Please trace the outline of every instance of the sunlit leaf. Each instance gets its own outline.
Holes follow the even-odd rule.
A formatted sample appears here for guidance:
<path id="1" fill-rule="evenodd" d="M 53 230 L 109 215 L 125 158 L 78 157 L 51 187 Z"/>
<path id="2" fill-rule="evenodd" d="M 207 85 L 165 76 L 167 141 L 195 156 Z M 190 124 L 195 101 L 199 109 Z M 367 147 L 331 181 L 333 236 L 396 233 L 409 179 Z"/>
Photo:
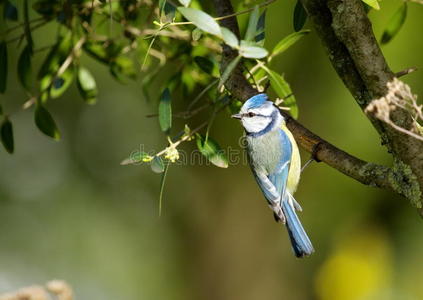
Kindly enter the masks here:
<path id="1" fill-rule="evenodd" d="M 276 93 L 279 98 L 283 100 L 283 106 L 289 108 L 290 113 L 295 120 L 298 116 L 298 109 L 295 98 L 289 85 L 281 75 L 274 71 L 264 66 L 261 67 L 268 73 L 271 86 Z"/>
<path id="2" fill-rule="evenodd" d="M 47 75 L 53 76 L 58 70 L 60 66 L 68 56 L 71 50 L 72 46 L 71 32 L 69 32 L 60 37 L 54 46 L 50 48 L 50 50 L 39 71 L 37 77 L 40 80 Z"/>
<path id="3" fill-rule="evenodd" d="M 244 39 L 247 41 L 251 41 L 255 38 L 256 34 L 257 27 L 259 16 L 259 9 L 258 5 L 256 5 L 250 15 L 248 24 Z"/>
<path id="4" fill-rule="evenodd" d="M 257 23 L 256 33 L 255 37 L 255 41 L 258 45 L 262 46 L 264 45 L 265 35 L 265 24 L 266 12 L 267 10 L 265 9 L 261 15 Z"/>
<path id="5" fill-rule="evenodd" d="M 239 53 L 242 57 L 260 59 L 265 57 L 268 55 L 268 51 L 265 48 L 253 45 L 249 44 L 251 43 L 246 43 L 242 40 L 240 45 L 239 52 Z"/>
<path id="6" fill-rule="evenodd" d="M 401 5 L 390 19 L 388 25 L 385 30 L 383 34 L 381 39 L 381 43 L 384 44 L 388 43 L 399 31 L 403 25 L 406 19 L 407 13 L 407 3 L 403 1 L 402 5 Z"/>
<path id="7" fill-rule="evenodd" d="M 77 80 L 77 86 L 81 96 L 87 104 L 95 104 L 97 100 L 97 96 L 98 92 L 95 79 L 89 70 L 84 67 L 79 67 L 78 71 Z"/>
<path id="8" fill-rule="evenodd" d="M 171 101 L 171 97 L 170 92 L 168 88 L 166 88 L 163 92 L 160 99 L 159 106 L 159 121 L 161 129 L 163 132 L 167 132 L 170 130 L 172 123 L 172 114 Z"/>
<path id="9" fill-rule="evenodd" d="M 304 36 L 310 33 L 310 30 L 300 30 L 302 31 L 295 32 L 289 35 L 284 38 L 279 42 L 277 44 L 273 49 L 271 55 L 273 57 L 280 54 L 286 50 L 294 44 Z"/>
<path id="10" fill-rule="evenodd" d="M 13 21 L 17 21 L 18 19 L 18 11 L 16 7 L 13 3 L 8 0 L 6 0 L 4 4 L 3 14 L 4 18 Z"/>
<path id="11" fill-rule="evenodd" d="M 217 142 L 212 139 L 213 138 L 208 137 L 207 141 L 205 141 L 205 138 L 199 134 L 196 134 L 196 140 L 197 146 L 201 154 L 203 154 L 210 162 L 216 166 L 223 168 L 227 168 L 228 166 L 228 160 L 224 152 Z"/>
<path id="12" fill-rule="evenodd" d="M 46 108 L 40 104 L 37 104 L 35 110 L 35 123 L 39 130 L 46 135 L 56 140 L 60 140 L 60 133 L 53 118 Z"/>
<path id="13" fill-rule="evenodd" d="M 31 66 L 32 50 L 32 46 L 31 46 L 27 44 L 21 53 L 19 57 L 18 64 L 18 77 L 20 82 L 26 90 L 30 90 L 31 82 L 31 73 L 32 69 Z"/>
<path id="14" fill-rule="evenodd" d="M 232 60 L 226 67 L 226 68 L 220 78 L 219 84 L 218 87 L 218 91 L 224 85 L 229 78 L 235 68 L 238 64 L 241 58 L 243 58 L 240 56 L 238 56 Z"/>
<path id="15" fill-rule="evenodd" d="M 3 42 L 0 42 L 0 62 L 1 60 L 0 69 L 0 93 L 4 93 L 6 90 L 7 85 L 8 65 L 8 60 L 7 45 L 5 41 L 1 41 Z"/>
<path id="16" fill-rule="evenodd" d="M 153 160 L 151 162 L 150 166 L 152 171 L 156 173 L 163 173 L 165 169 L 165 166 L 161 157 L 157 156 L 155 156 Z"/>
<path id="17" fill-rule="evenodd" d="M 307 19 L 307 14 L 300 0 L 297 0 L 297 1 L 296 5 L 294 9 L 293 20 L 293 26 L 295 31 L 300 31 L 303 27 Z"/>
<path id="18" fill-rule="evenodd" d="M 377 10 L 381 9 L 380 8 L 378 1 L 379 2 L 378 0 L 361 0 L 369 6 Z"/>
<path id="19" fill-rule="evenodd" d="M 14 151 L 14 145 L 13 128 L 12 124 L 8 118 L 5 118 L 1 125 L 0 131 L 1 137 L 1 141 L 4 147 L 8 153 L 12 154 Z"/>
<path id="20" fill-rule="evenodd" d="M 217 36 L 221 37 L 222 35 L 221 30 L 219 25 L 211 16 L 204 12 L 203 11 L 191 8 L 183 7 L 178 7 L 179 12 L 188 20 L 190 21 L 199 28 L 204 31 Z"/>
<path id="21" fill-rule="evenodd" d="M 232 31 L 225 27 L 221 27 L 222 35 L 224 42 L 228 45 L 233 48 L 238 48 L 239 44 L 239 41 L 235 34 Z"/>
<path id="22" fill-rule="evenodd" d="M 179 1 L 184 7 L 188 7 L 191 1 L 192 0 L 179 0 Z"/>

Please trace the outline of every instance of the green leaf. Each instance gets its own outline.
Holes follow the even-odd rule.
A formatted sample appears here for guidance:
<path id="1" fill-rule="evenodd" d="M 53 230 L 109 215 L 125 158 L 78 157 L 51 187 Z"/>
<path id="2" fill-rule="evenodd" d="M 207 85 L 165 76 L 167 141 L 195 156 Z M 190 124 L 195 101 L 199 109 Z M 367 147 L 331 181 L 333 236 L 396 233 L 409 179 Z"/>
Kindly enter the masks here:
<path id="1" fill-rule="evenodd" d="M 172 122 L 171 96 L 168 88 L 166 88 L 163 92 L 160 99 L 159 106 L 159 121 L 161 129 L 164 132 L 169 132 Z"/>
<path id="2" fill-rule="evenodd" d="M 294 44 L 304 36 L 310 33 L 310 30 L 300 30 L 302 31 L 295 32 L 287 36 L 280 41 L 274 48 L 271 54 L 271 57 L 273 57 L 280 54 L 286 50 Z"/>
<path id="3" fill-rule="evenodd" d="M 238 56 L 232 60 L 226 67 L 220 79 L 218 86 L 218 90 L 225 84 L 229 77 L 230 76 L 242 57 L 240 56 Z"/>
<path id="4" fill-rule="evenodd" d="M 382 36 L 381 40 L 381 44 L 385 44 L 389 42 L 399 31 L 403 25 L 405 21 L 407 14 L 407 3 L 405 2 L 404 1 L 402 5 L 401 5 L 390 19 L 388 25 L 385 30 Z"/>
<path id="5" fill-rule="evenodd" d="M 0 62 L 1 60 L 0 69 L 0 93 L 5 93 L 7 85 L 8 67 L 8 60 L 7 45 L 5 41 L 1 41 L 3 42 L 0 42 Z"/>
<path id="6" fill-rule="evenodd" d="M 253 45 L 244 41 L 241 41 L 240 47 L 239 49 L 239 53 L 242 57 L 260 59 L 265 57 L 268 55 L 268 51 L 265 48 Z"/>
<path id="7" fill-rule="evenodd" d="M 54 46 L 50 50 L 39 71 L 37 77 L 40 80 L 48 74 L 52 77 L 58 70 L 60 66 L 68 56 L 71 50 L 72 46 L 71 32 L 69 31 L 68 33 L 58 38 L 58 39 Z"/>
<path id="8" fill-rule="evenodd" d="M 239 41 L 235 34 L 232 31 L 225 27 L 221 27 L 222 35 L 224 42 L 228 45 L 233 48 L 238 48 L 239 46 Z"/>
<path id="9" fill-rule="evenodd" d="M 48 18 L 52 18 L 59 12 L 63 9 L 63 4 L 59 2 L 61 1 L 44 0 L 40 0 L 36 2 L 35 2 L 32 7 L 37 13 L 42 15 Z"/>
<path id="10" fill-rule="evenodd" d="M 110 67 L 110 71 L 113 76 L 119 81 L 122 83 L 126 83 L 126 78 L 135 79 L 137 74 L 136 71 L 133 60 L 132 60 L 127 57 L 123 56 L 119 56 L 111 62 Z"/>
<path id="11" fill-rule="evenodd" d="M 303 27 L 307 19 L 307 14 L 300 0 L 297 0 L 297 1 L 296 5 L 294 9 L 293 20 L 293 26 L 295 31 L 300 31 Z"/>
<path id="12" fill-rule="evenodd" d="M 18 19 L 18 11 L 15 5 L 8 0 L 6 0 L 4 5 L 3 14 L 4 18 L 13 21 L 17 21 Z"/>
<path id="13" fill-rule="evenodd" d="M 77 86 L 81 96 L 86 103 L 91 104 L 96 104 L 98 92 L 95 79 L 88 69 L 87 69 L 83 67 L 79 67 L 78 71 L 77 82 Z"/>
<path id="14" fill-rule="evenodd" d="M 12 124 L 8 118 L 5 118 L 1 125 L 0 131 L 1 135 L 1 140 L 4 147 L 8 153 L 12 154 L 14 151 L 14 145 L 13 128 Z"/>
<path id="15" fill-rule="evenodd" d="M 161 18 L 160 18 L 163 23 L 169 23 L 174 21 L 176 10 L 176 7 L 171 4 L 167 1 L 165 0 L 161 0 L 160 2 L 160 6 Z"/>
<path id="16" fill-rule="evenodd" d="M 378 0 L 361 0 L 369 6 L 377 10 L 381 9 L 380 8 L 378 1 L 379 2 Z"/>
<path id="17" fill-rule="evenodd" d="M 274 71 L 269 69 L 263 65 L 262 68 L 268 73 L 271 86 L 274 90 L 279 98 L 284 100 L 282 104 L 290 109 L 290 113 L 295 120 L 298 116 L 298 109 L 295 98 L 289 85 L 281 75 Z"/>
<path id="18" fill-rule="evenodd" d="M 159 202 L 159 216 L 161 216 L 162 212 L 162 206 L 163 194 L 165 182 L 169 166 L 169 162 L 167 162 L 164 168 L 163 173 L 161 179 L 160 185 Z"/>
<path id="19" fill-rule="evenodd" d="M 26 90 L 30 90 L 31 82 L 31 70 L 32 46 L 28 44 L 27 44 L 21 53 L 19 57 L 18 64 L 18 76 L 19 80 L 22 85 Z"/>
<path id="20" fill-rule="evenodd" d="M 124 160 L 120 163 L 122 165 L 137 164 L 151 161 L 152 157 L 145 152 L 141 151 L 136 151 L 132 153 L 131 153 L 129 157 Z"/>
<path id="21" fill-rule="evenodd" d="M 195 62 L 201 70 L 202 70 L 206 73 L 211 75 L 213 71 L 214 67 L 214 63 L 209 59 L 205 57 L 199 56 L 194 57 L 194 59 Z"/>
<path id="22" fill-rule="evenodd" d="M 255 6 L 252 12 L 251 12 L 249 20 L 247 29 L 245 35 L 244 39 L 247 41 L 253 41 L 256 35 L 257 26 L 259 17 L 259 9 L 258 5 L 255 5 Z"/>
<path id="23" fill-rule="evenodd" d="M 179 0 L 179 1 L 184 7 L 188 7 L 190 4 L 191 0 Z"/>
<path id="24" fill-rule="evenodd" d="M 201 29 L 197 28 L 195 28 L 192 32 L 192 39 L 193 41 L 197 41 L 200 40 L 201 36 L 202 36 L 202 32 Z"/>
<path id="25" fill-rule="evenodd" d="M 259 19 L 257 23 L 256 33 L 255 37 L 255 41 L 258 45 L 262 46 L 264 45 L 265 35 L 265 19 L 267 10 L 265 9 L 263 13 L 261 14 Z"/>
<path id="26" fill-rule="evenodd" d="M 60 133 L 53 118 L 46 108 L 40 104 L 37 104 L 35 110 L 35 123 L 39 130 L 46 135 L 56 140 L 60 140 Z"/>
<path id="27" fill-rule="evenodd" d="M 158 173 L 163 173 L 165 169 L 165 167 L 163 161 L 160 156 L 155 156 L 153 160 L 152 160 L 150 165 L 153 172 Z"/>
<path id="28" fill-rule="evenodd" d="M 205 138 L 199 134 L 196 134 L 196 140 L 197 146 L 201 154 L 202 154 L 213 164 L 218 167 L 225 168 L 229 167 L 228 166 L 228 161 L 226 156 L 221 148 L 217 142 L 212 139 L 213 138 L 208 137 L 207 141 L 205 141 Z"/>
<path id="29" fill-rule="evenodd" d="M 204 12 L 203 11 L 191 8 L 183 7 L 178 7 L 179 12 L 188 20 L 190 21 L 199 28 L 204 31 L 222 38 L 222 35 L 221 30 L 219 25 L 211 16 Z"/>
<path id="30" fill-rule="evenodd" d="M 50 93 L 50 97 L 54 99 L 60 97 L 69 87 L 73 81 L 74 75 L 75 72 L 73 67 L 71 66 L 65 70 L 63 74 L 58 77 L 54 78 L 52 84 L 51 82 L 51 87 L 49 93 Z"/>

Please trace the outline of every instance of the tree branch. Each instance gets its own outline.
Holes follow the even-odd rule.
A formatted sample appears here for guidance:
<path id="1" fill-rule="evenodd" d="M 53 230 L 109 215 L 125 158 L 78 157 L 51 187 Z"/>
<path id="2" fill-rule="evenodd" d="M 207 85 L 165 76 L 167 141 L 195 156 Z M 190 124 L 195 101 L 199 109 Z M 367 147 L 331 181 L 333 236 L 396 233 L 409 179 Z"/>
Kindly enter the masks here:
<path id="1" fill-rule="evenodd" d="M 338 21 L 344 24 L 338 28 L 338 33 L 344 36 L 342 43 L 332 28 L 332 15 L 324 0 L 301 0 L 310 16 L 317 31 L 330 55 L 331 61 L 339 75 L 358 103 L 364 109 L 373 98 L 383 96 L 386 91 L 386 83 L 394 77 L 392 73 L 387 66 L 371 30 L 371 25 L 359 0 L 348 0 L 346 4 L 341 0 L 329 0 L 332 4 L 332 9 L 342 10 L 336 5 L 343 2 L 342 12 L 346 15 L 338 16 Z M 285 112 L 281 111 L 287 121 L 287 125 L 293 134 L 298 144 L 307 151 L 313 154 L 316 158 L 350 177 L 355 179 L 364 184 L 383 188 L 393 191 L 415 201 L 417 195 L 410 195 L 410 187 L 416 194 L 416 186 L 409 167 L 396 158 L 394 167 L 392 168 L 363 161 L 343 151 L 319 137 L 292 118 Z M 244 101 L 258 93 L 250 84 L 243 75 L 241 66 L 237 66 L 224 86 L 237 98 Z M 230 0 L 213 0 L 216 12 L 220 16 L 234 14 Z M 221 67 L 222 71 L 237 55 L 236 51 L 223 44 Z M 387 135 L 385 142 L 391 145 L 392 137 L 401 134 L 388 129 L 376 119 L 370 119 L 381 134 Z M 221 25 L 227 27 L 239 37 L 239 28 L 236 18 L 229 18 L 221 21 Z M 348 33 L 353 29 L 356 34 L 348 37 Z M 357 68 L 354 60 L 360 61 Z M 346 47 L 343 42 L 348 44 L 351 50 Z M 352 5 L 348 2 L 353 2 L 357 5 Z M 420 202 L 415 202 L 416 207 Z M 351 56 L 349 51 L 355 54 Z M 419 193 L 417 198 L 421 199 Z"/>

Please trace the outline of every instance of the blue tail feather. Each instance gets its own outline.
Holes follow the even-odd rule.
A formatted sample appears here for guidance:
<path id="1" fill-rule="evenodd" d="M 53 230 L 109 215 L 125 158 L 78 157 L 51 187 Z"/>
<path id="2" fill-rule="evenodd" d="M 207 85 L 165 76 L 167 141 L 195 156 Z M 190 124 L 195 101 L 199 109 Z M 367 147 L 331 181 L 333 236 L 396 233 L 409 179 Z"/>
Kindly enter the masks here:
<path id="1" fill-rule="evenodd" d="M 311 242 L 306 233 L 293 207 L 289 204 L 287 200 L 284 199 L 282 202 L 282 209 L 284 214 L 286 218 L 286 226 L 291 241 L 292 247 L 294 252 L 297 257 L 304 257 L 310 255 L 314 252 L 314 249 Z"/>

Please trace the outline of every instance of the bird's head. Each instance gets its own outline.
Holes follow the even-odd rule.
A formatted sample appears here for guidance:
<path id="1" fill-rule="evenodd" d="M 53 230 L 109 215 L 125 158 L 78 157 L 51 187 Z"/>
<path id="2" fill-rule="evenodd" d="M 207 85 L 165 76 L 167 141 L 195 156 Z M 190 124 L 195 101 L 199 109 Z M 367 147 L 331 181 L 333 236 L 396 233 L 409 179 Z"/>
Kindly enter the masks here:
<path id="1" fill-rule="evenodd" d="M 268 96 L 263 93 L 254 96 L 248 99 L 241 108 L 240 112 L 238 114 L 232 115 L 233 118 L 240 119 L 244 128 L 247 133 L 257 134 L 258 133 L 264 133 L 280 127 L 281 122 L 283 122 L 283 118 L 278 109 L 271 101 L 268 101 Z"/>

